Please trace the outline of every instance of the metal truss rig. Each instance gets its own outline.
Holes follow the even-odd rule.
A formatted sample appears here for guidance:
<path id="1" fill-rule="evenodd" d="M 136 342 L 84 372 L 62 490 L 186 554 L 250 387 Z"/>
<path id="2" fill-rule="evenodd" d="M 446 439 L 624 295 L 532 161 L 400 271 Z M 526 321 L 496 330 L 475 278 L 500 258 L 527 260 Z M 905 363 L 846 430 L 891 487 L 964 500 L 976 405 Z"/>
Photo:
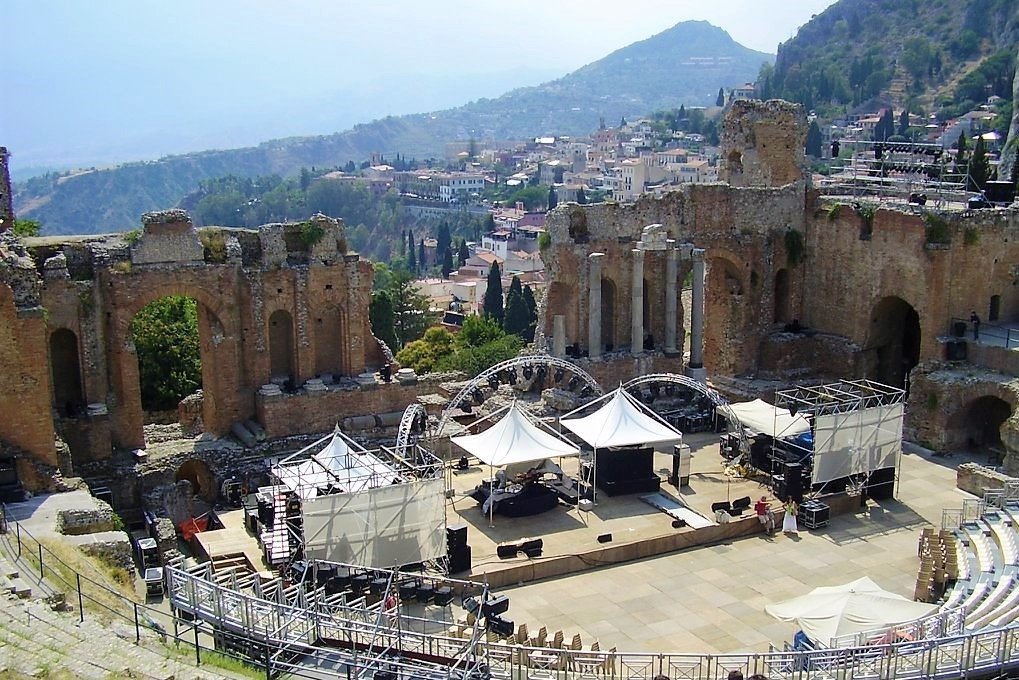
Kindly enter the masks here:
<path id="1" fill-rule="evenodd" d="M 592 396 L 599 396 L 603 394 L 602 388 L 592 376 L 575 364 L 546 354 L 536 354 L 515 357 L 495 365 L 484 371 L 467 383 L 448 404 L 441 414 L 435 435 L 440 436 L 449 420 L 452 412 L 458 409 L 469 399 L 473 399 L 476 394 L 484 395 L 484 388 L 488 387 L 494 390 L 507 378 L 507 382 L 516 383 L 516 369 L 521 367 L 525 379 L 530 379 L 536 375 L 543 377 L 551 376 L 554 382 L 561 383 L 568 372 L 572 376 L 567 386 L 571 391 L 588 391 Z"/>

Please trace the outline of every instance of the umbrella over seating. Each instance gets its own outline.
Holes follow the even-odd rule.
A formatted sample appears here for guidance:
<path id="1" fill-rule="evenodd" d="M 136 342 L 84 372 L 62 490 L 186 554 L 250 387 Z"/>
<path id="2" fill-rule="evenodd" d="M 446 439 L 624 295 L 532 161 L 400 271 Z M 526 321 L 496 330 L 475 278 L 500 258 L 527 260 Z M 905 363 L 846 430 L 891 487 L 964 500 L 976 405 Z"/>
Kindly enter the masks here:
<path id="1" fill-rule="evenodd" d="M 845 584 L 815 588 L 810 593 L 779 603 L 767 605 L 764 611 L 779 620 L 796 622 L 811 641 L 826 646 L 835 637 L 896 625 L 916 620 L 931 614 L 938 609 L 938 605 L 912 601 L 900 595 L 884 590 L 867 576 Z"/>

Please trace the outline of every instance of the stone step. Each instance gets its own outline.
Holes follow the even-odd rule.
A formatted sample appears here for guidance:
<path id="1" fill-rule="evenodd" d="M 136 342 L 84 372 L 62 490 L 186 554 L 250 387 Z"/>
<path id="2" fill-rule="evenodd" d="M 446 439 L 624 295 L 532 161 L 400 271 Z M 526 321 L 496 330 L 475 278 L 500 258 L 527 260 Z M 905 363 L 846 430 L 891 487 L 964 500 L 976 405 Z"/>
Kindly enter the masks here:
<path id="1" fill-rule="evenodd" d="M 20 574 L 18 568 L 2 557 L 0 557 L 0 577 L 5 577 L 9 579 L 17 578 Z"/>
<path id="2" fill-rule="evenodd" d="M 31 597 L 31 588 L 21 577 L 10 580 L 11 588 L 11 592 L 21 599 L 26 599 Z"/>

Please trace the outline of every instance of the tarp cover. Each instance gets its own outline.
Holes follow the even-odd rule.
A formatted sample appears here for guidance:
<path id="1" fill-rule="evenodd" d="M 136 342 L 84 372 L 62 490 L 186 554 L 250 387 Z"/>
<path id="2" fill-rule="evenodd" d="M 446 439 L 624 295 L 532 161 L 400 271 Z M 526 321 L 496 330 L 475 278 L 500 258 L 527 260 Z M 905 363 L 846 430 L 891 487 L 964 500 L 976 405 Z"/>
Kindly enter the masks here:
<path id="1" fill-rule="evenodd" d="M 279 464 L 273 468 L 273 474 L 289 489 L 303 499 L 314 498 L 319 495 L 318 489 L 324 490 L 331 486 L 341 492 L 356 492 L 400 481 L 401 477 L 393 468 L 366 450 L 357 451 L 351 448 L 337 432 L 323 450 L 299 462 Z"/>
<path id="2" fill-rule="evenodd" d="M 302 507 L 305 537 L 305 555 L 311 558 L 382 568 L 412 564 L 434 559 L 446 554 L 444 479 L 436 478 L 384 486 L 356 493 L 321 496 L 305 502 Z"/>
<path id="3" fill-rule="evenodd" d="M 816 433 L 814 445 L 813 483 L 821 483 L 847 476 L 868 473 L 878 469 L 896 467 L 902 438 L 903 405 L 899 404 L 873 407 L 846 413 L 820 416 L 816 420 Z"/>
<path id="4" fill-rule="evenodd" d="M 505 414 L 498 422 L 479 434 L 453 437 L 449 440 L 456 444 L 488 465 L 496 466 L 540 460 L 552 457 L 561 457 L 577 455 L 579 450 L 576 446 L 545 430 L 532 422 L 514 403 L 507 410 Z"/>
<path id="5" fill-rule="evenodd" d="M 580 418 L 561 419 L 560 424 L 574 433 L 594 448 L 624 447 L 682 442 L 682 433 L 665 423 L 647 414 L 635 400 L 620 387 L 605 402 L 597 411 Z"/>
<path id="6" fill-rule="evenodd" d="M 779 603 L 768 605 L 764 609 L 769 615 L 784 621 L 796 621 L 808 638 L 818 644 L 827 646 L 834 637 L 896 625 L 917 620 L 935 612 L 938 608 L 937 604 L 915 602 L 904 597 L 884 590 L 866 576 L 842 585 L 815 588 L 808 594 Z"/>
<path id="7" fill-rule="evenodd" d="M 745 428 L 776 438 L 792 437 L 799 434 L 810 431 L 810 424 L 803 416 L 799 415 L 794 416 L 786 409 L 779 408 L 760 399 L 754 401 L 731 404 L 730 408 Z"/>

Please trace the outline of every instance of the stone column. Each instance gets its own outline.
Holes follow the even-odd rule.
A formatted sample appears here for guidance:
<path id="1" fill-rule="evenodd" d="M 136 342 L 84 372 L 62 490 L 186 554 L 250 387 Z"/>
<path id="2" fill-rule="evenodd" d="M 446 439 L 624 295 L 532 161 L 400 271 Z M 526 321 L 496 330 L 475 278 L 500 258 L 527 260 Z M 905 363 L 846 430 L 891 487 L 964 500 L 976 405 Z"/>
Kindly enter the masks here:
<path id="1" fill-rule="evenodd" d="M 665 356 L 675 356 L 680 353 L 676 346 L 677 332 L 677 305 L 678 251 L 673 240 L 669 240 L 666 256 L 665 318 L 664 347 Z"/>
<path id="2" fill-rule="evenodd" d="M 705 291 L 705 250 L 700 248 L 694 248 L 691 255 L 693 263 L 692 278 L 691 342 L 688 375 L 699 379 L 706 379 L 702 358 Z"/>
<path id="3" fill-rule="evenodd" d="M 644 321 L 643 309 L 644 293 L 643 289 L 644 261 L 644 251 L 640 248 L 632 249 L 633 256 L 633 271 L 631 295 L 631 354 L 639 354 L 643 352 L 644 330 L 643 319 Z"/>
<path id="4" fill-rule="evenodd" d="M 566 343 L 565 320 L 565 315 L 553 315 L 553 324 L 552 353 L 555 358 L 565 358 L 566 354 Z"/>
<path id="5" fill-rule="evenodd" d="M 589 264 L 589 289 L 588 336 L 588 353 L 591 358 L 601 357 L 602 351 L 601 324 L 601 284 L 604 253 L 592 253 L 588 256 Z"/>

